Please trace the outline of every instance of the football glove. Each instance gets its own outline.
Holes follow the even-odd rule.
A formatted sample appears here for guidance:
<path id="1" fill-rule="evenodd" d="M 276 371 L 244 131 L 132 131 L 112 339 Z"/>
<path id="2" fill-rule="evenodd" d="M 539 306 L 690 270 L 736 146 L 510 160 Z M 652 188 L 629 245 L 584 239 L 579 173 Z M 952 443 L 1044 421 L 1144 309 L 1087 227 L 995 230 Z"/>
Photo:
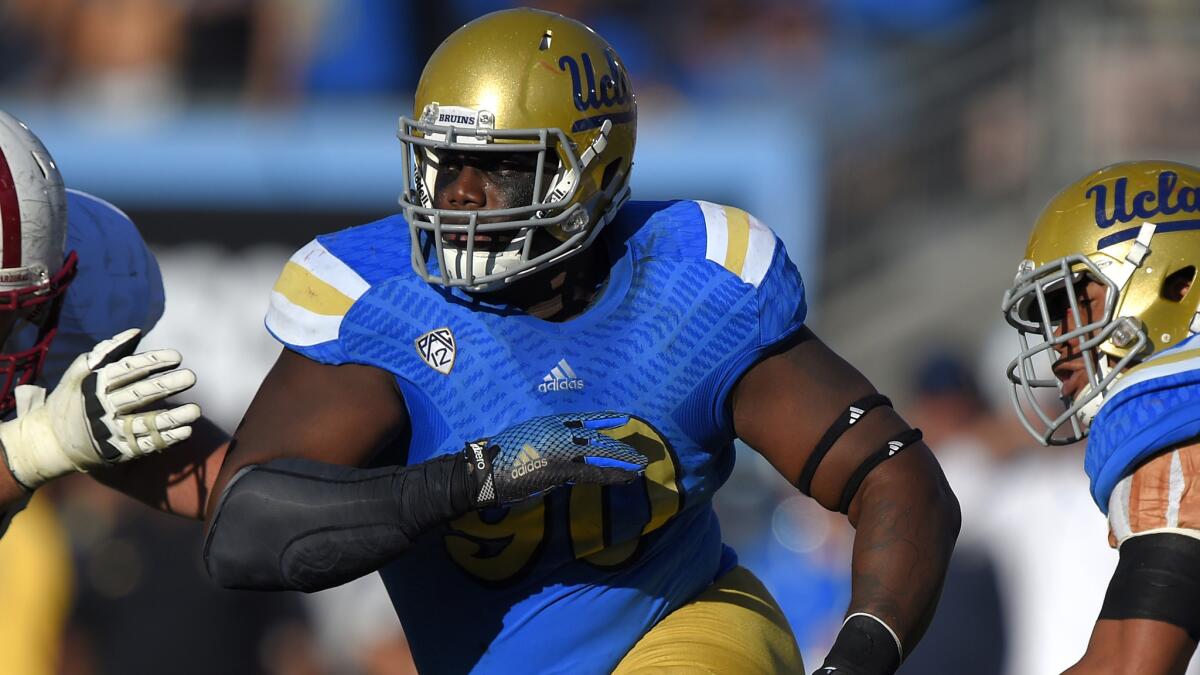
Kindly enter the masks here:
<path id="1" fill-rule="evenodd" d="M 561 485 L 584 483 L 607 485 L 626 484 L 637 478 L 648 464 L 648 459 L 631 446 L 604 434 L 602 430 L 618 427 L 628 423 L 630 417 L 614 412 L 597 412 L 555 415 L 535 418 L 513 425 L 496 436 L 469 442 L 463 451 L 474 479 L 475 508 L 497 505 L 506 505 L 539 495 Z"/>
<path id="2" fill-rule="evenodd" d="M 133 354 L 141 331 L 132 328 L 102 342 L 73 361 L 49 396 L 41 386 L 23 385 L 16 388 L 17 418 L 0 423 L 0 442 L 9 467 L 17 481 L 31 490 L 51 479 L 74 471 L 85 472 L 98 467 L 127 461 L 164 449 L 191 436 L 190 424 L 200 417 L 200 407 L 191 403 L 168 409 L 146 407 L 194 386 L 195 376 L 190 370 L 178 368 L 182 358 L 176 350 L 164 349 Z"/>

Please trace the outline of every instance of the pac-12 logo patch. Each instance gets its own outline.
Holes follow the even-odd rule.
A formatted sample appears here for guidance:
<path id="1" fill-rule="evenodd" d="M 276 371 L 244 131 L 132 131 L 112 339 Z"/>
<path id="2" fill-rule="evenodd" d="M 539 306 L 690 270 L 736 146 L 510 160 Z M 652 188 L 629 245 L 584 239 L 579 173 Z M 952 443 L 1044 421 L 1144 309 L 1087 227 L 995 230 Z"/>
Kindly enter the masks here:
<path id="1" fill-rule="evenodd" d="M 427 332 L 416 339 L 415 344 L 418 353 L 426 364 L 435 370 L 445 375 L 449 374 L 454 364 L 456 353 L 456 341 L 451 331 L 447 326 Z"/>

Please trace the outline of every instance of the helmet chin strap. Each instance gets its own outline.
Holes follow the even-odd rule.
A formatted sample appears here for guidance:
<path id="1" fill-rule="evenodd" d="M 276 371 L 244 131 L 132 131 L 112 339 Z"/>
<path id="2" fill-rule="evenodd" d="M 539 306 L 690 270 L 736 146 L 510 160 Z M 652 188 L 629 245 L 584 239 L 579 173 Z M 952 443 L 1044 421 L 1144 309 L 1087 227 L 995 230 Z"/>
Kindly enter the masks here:
<path id="1" fill-rule="evenodd" d="M 441 263 L 448 276 L 453 279 L 466 279 L 467 275 L 465 267 L 469 265 L 472 277 L 477 278 L 487 275 L 502 274 L 522 262 L 522 250 L 525 238 L 531 234 L 527 229 L 511 241 L 505 249 L 500 251 L 474 250 L 469 260 L 465 248 L 450 246 L 444 246 L 444 259 Z M 507 283 L 502 281 L 496 283 L 473 286 L 470 290 L 484 292 L 502 287 Z"/>
<path id="2" fill-rule="evenodd" d="M 1130 281 L 1134 273 L 1142 264 L 1150 251 L 1150 244 L 1156 230 L 1156 224 L 1144 220 L 1132 246 L 1119 267 L 1110 274 L 1105 274 L 1116 289 L 1116 293 L 1119 299 Z M 1075 417 L 1085 429 L 1089 427 L 1091 422 L 1099 412 L 1105 401 L 1105 391 L 1100 391 L 1079 409 Z M 1111 374 L 1112 367 L 1109 362 L 1109 357 L 1105 352 L 1095 349 L 1098 381 L 1103 382 Z M 1200 311 L 1192 319 L 1192 326 L 1200 326 Z M 1081 394 L 1088 394 L 1097 384 L 1093 381 Z M 1116 322 L 1124 317 L 1116 316 L 1111 321 Z"/>
<path id="3" fill-rule="evenodd" d="M 1099 412 L 1105 400 L 1105 392 L 1101 391 L 1080 408 L 1076 415 L 1079 422 L 1085 429 L 1089 427 L 1091 422 Z M 1100 357 L 1097 361 L 1098 379 L 1102 381 L 1107 378 L 1111 370 L 1108 360 L 1107 355 L 1102 352 L 1098 352 Z M 1088 386 L 1081 394 L 1087 395 L 1092 389 L 1094 383 Z"/>

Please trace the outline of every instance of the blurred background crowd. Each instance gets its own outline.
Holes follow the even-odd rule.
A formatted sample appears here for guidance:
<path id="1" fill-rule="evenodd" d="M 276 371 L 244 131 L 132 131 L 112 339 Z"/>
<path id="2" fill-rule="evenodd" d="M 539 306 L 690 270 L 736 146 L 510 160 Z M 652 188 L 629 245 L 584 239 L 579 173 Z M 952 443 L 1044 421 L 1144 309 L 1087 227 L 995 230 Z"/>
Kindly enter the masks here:
<path id="1" fill-rule="evenodd" d="M 902 673 L 1058 673 L 1082 653 L 1117 556 L 1107 546 L 1105 521 L 1088 496 L 1079 447 L 1038 449 L 1013 419 L 1003 372 L 1017 342 L 1000 320 L 999 301 L 1016 270 L 1033 217 L 1054 192 L 1087 171 L 1116 160 L 1154 157 L 1200 163 L 1200 131 L 1190 132 L 1200 101 L 1200 5 L 1184 0 L 670 0 L 553 0 L 530 3 L 582 19 L 611 41 L 629 66 L 642 119 L 633 185 L 635 198 L 702 198 L 748 209 L 779 232 L 806 278 L 814 330 L 868 375 L 926 435 L 962 503 L 964 527 L 937 619 Z M 0 106 L 30 123 L 56 157 L 69 186 L 96 193 L 129 211 L 158 255 L 167 290 L 167 313 L 146 344 L 177 347 L 201 378 L 194 395 L 217 421 L 232 429 L 279 349 L 260 326 L 270 285 L 291 252 L 315 235 L 393 213 L 401 179 L 395 118 L 408 110 L 424 58 L 456 26 L 509 2 L 481 0 L 0 0 Z M 222 592 L 210 587 L 200 566 L 199 526 L 151 512 L 82 478 L 48 489 L 16 523 L 32 532 L 23 548 L 0 542 L 0 648 L 5 672 L 83 675 L 157 673 L 383 674 L 412 672 L 403 635 L 380 584 L 372 578 L 314 596 Z M 800 495 L 743 447 L 737 471 L 716 499 L 727 538 L 785 607 L 809 663 L 819 663 L 849 600 L 850 527 Z"/>

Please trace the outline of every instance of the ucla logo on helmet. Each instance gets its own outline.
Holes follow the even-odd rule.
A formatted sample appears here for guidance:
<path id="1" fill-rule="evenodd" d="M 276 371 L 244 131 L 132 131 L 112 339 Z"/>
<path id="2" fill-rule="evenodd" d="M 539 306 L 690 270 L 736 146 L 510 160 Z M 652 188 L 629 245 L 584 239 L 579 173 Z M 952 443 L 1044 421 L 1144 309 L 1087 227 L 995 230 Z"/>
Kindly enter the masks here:
<path id="1" fill-rule="evenodd" d="M 1107 228 L 1119 223 L 1123 224 L 1136 219 L 1146 220 L 1158 215 L 1170 215 L 1180 212 L 1192 213 L 1200 209 L 1200 187 L 1182 187 L 1176 193 L 1175 188 L 1178 182 L 1178 174 L 1172 171 L 1164 171 L 1159 174 L 1157 189 L 1141 191 L 1134 195 L 1131 202 L 1127 200 L 1128 177 L 1120 177 L 1112 187 L 1112 203 L 1110 209 L 1108 185 L 1095 185 L 1085 192 L 1086 198 L 1095 200 L 1095 221 L 1098 227 Z"/>
<path id="2" fill-rule="evenodd" d="M 558 61 L 559 69 L 570 73 L 572 79 L 574 105 L 580 112 L 624 104 L 631 99 L 630 86 L 625 70 L 617 60 L 614 51 L 605 47 L 604 54 L 609 72 L 600 76 L 598 81 L 590 54 L 585 52 L 581 54 L 579 61 L 569 55 L 562 56 Z"/>

